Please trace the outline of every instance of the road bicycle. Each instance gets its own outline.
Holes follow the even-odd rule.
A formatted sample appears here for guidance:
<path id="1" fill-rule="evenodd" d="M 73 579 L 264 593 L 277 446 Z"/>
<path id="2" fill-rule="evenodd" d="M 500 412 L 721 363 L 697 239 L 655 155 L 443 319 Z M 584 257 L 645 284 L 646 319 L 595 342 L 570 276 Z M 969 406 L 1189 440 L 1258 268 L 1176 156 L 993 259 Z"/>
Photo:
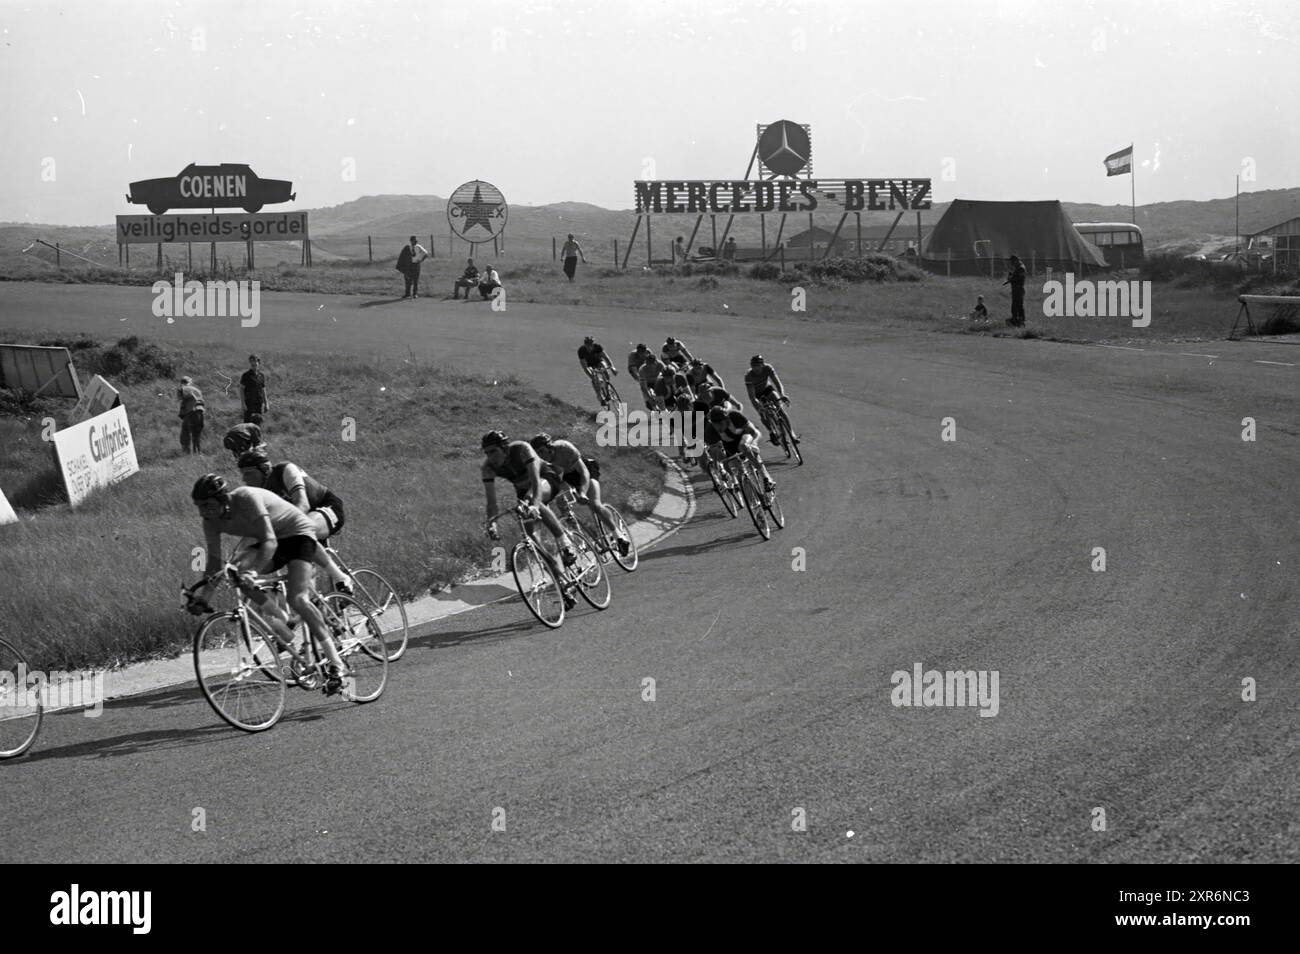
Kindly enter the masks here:
<path id="1" fill-rule="evenodd" d="M 567 484 L 551 503 L 562 524 L 580 531 L 600 556 L 601 562 L 607 564 L 613 559 L 625 572 L 632 572 L 637 568 L 639 557 L 636 545 L 620 513 L 608 503 L 603 505 L 605 513 L 615 524 L 617 534 L 611 534 L 603 521 L 594 520 L 595 532 L 589 531 L 578 519 L 574 506 L 578 498 L 575 490 Z M 620 538 L 627 541 L 627 553 L 623 552 L 619 545 Z"/>
<path id="2" fill-rule="evenodd" d="M 803 464 L 804 460 L 800 447 L 800 440 L 795 437 L 793 428 L 788 414 L 783 405 L 788 399 L 784 401 L 769 393 L 762 399 L 762 405 L 766 411 L 768 420 L 774 424 L 773 433 L 777 438 L 778 443 L 784 450 L 787 459 L 794 457 L 799 465 Z"/>
<path id="3" fill-rule="evenodd" d="M 756 528 L 765 541 L 771 538 L 771 528 L 768 518 L 779 528 L 785 527 L 784 515 L 774 490 L 767 492 L 762 490 L 761 483 L 749 458 L 740 454 L 734 454 L 723 459 L 722 465 L 734 483 L 733 495 L 738 491 L 740 499 L 749 513 Z"/>
<path id="4" fill-rule="evenodd" d="M 29 750 L 37 738 L 43 719 L 44 701 L 42 697 L 43 681 L 32 675 L 26 656 L 16 647 L 0 638 L 0 760 L 15 758 Z"/>
<path id="5" fill-rule="evenodd" d="M 598 366 L 591 371 L 596 381 L 599 399 L 603 409 L 611 409 L 618 406 L 621 402 L 621 397 L 610 376 L 610 370 L 602 366 Z"/>
<path id="6" fill-rule="evenodd" d="M 714 491 L 722 501 L 726 510 L 732 518 L 737 518 L 740 504 L 738 491 L 729 473 L 711 456 L 710 452 L 706 449 L 702 457 L 701 465 L 709 478 Z"/>
<path id="7" fill-rule="evenodd" d="M 558 558 L 546 553 L 529 530 L 529 525 L 537 519 L 534 508 L 520 504 L 507 511 L 500 512 L 487 520 L 487 528 L 490 534 L 499 520 L 513 516 L 518 522 L 521 538 L 511 550 L 511 570 L 521 597 L 531 613 L 543 624 L 552 629 L 562 626 L 566 613 L 566 598 L 571 601 L 575 590 L 593 608 L 602 610 L 609 606 L 611 595 L 606 574 L 594 546 L 584 534 L 571 536 L 577 559 L 571 567 L 562 568 Z"/>
<path id="8" fill-rule="evenodd" d="M 256 607 L 251 594 L 264 593 L 276 600 L 284 597 L 284 579 L 265 578 L 247 582 L 236 567 L 227 563 L 223 570 L 198 585 L 218 579 L 233 586 L 237 601 L 234 610 L 212 613 L 201 622 L 194 636 L 193 653 L 196 676 L 205 698 L 224 721 L 245 732 L 257 732 L 272 728 L 284 713 L 287 686 L 309 690 L 327 690 L 327 660 L 305 622 L 290 614 L 290 625 L 302 638 L 287 645 Z M 311 600 L 321 614 L 344 664 L 342 697 L 358 704 L 377 700 L 387 684 L 388 661 L 385 640 L 378 623 L 359 601 L 342 593 L 319 594 L 312 591 Z M 182 589 L 187 601 L 193 600 L 193 589 Z"/>
<path id="9" fill-rule="evenodd" d="M 352 595 L 368 609 L 383 631 L 390 664 L 399 660 L 406 650 L 409 638 L 409 626 L 404 602 L 390 582 L 375 570 L 368 568 L 353 569 L 345 563 L 338 551 L 332 547 L 322 544 L 327 552 L 352 583 L 354 591 Z"/>

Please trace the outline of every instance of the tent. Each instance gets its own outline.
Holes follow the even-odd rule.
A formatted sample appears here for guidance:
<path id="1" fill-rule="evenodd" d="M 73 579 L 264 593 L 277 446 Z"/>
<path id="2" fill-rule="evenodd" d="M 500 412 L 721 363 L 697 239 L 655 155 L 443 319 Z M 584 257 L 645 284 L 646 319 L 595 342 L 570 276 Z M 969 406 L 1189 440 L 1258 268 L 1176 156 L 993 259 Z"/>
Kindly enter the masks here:
<path id="1" fill-rule="evenodd" d="M 1089 268 L 1104 269 L 1108 265 L 1101 251 L 1080 235 L 1058 201 L 994 202 L 958 199 L 953 201 L 924 242 L 921 257 L 923 266 L 933 271 L 957 274 L 987 274 L 1005 269 L 1006 259 L 1013 254 L 1019 255 L 1025 266 L 1036 270 L 1047 267 L 1085 273 Z"/>

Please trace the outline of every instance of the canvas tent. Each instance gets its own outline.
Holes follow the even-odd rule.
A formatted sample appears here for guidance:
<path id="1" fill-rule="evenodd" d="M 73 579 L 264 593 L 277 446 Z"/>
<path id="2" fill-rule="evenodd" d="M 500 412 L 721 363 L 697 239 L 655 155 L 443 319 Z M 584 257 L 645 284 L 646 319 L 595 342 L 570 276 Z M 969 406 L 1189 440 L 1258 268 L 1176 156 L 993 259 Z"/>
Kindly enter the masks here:
<path id="1" fill-rule="evenodd" d="M 1100 250 L 1080 235 L 1058 201 L 995 202 L 955 199 L 928 235 L 922 249 L 922 264 L 928 269 L 942 273 L 950 269 L 952 274 L 986 274 L 1005 269 L 1006 259 L 1013 254 L 1018 255 L 1026 266 L 1038 271 L 1045 267 L 1085 273 L 1090 269 L 1105 269 L 1106 261 Z"/>

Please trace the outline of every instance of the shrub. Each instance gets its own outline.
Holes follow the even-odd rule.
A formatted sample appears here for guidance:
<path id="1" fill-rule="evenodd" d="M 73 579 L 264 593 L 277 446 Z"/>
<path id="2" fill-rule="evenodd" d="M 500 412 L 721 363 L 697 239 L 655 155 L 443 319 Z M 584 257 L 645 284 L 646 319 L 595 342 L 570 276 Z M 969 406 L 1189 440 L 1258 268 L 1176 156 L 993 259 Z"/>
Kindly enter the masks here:
<path id="1" fill-rule="evenodd" d="M 751 266 L 748 272 L 749 277 L 758 280 L 772 281 L 781 277 L 781 269 L 777 264 L 769 262 L 760 262 Z"/>

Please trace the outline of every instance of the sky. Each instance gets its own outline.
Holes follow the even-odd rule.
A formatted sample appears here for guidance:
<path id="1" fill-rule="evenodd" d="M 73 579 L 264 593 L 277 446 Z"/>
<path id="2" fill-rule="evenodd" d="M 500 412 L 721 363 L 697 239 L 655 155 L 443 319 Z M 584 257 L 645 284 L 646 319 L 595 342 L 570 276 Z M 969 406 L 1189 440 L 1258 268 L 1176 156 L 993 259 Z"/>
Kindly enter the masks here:
<path id="1" fill-rule="evenodd" d="M 1300 186 L 1300 5 L 1291 0 L 1128 0 L 1114 3 L 1011 0 L 600 0 L 596 2 L 293 0 L 0 2 L 0 109 L 6 141 L 0 152 L 0 221 L 99 225 L 132 211 L 124 196 L 133 180 L 176 175 L 188 163 L 246 162 L 263 177 L 293 180 L 299 200 L 283 209 L 331 206 L 368 194 L 447 194 L 467 179 L 493 181 L 513 204 L 583 201 L 611 208 L 632 207 L 634 179 L 740 178 L 753 148 L 756 124 L 785 119 L 812 125 L 813 171 L 828 178 L 932 177 L 936 201 L 958 198 L 1128 203 L 1130 179 L 1104 176 L 1103 157 L 1133 142 L 1138 203 L 1231 196 L 1239 173 L 1244 191 Z"/>

